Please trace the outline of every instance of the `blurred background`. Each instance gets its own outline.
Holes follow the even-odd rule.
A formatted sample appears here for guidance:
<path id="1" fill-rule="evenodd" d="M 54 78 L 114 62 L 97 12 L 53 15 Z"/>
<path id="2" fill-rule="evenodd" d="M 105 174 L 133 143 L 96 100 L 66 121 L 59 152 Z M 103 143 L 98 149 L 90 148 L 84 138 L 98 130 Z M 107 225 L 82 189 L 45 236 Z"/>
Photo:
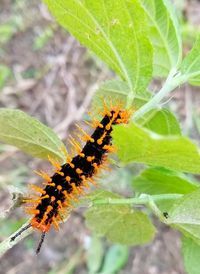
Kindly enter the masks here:
<path id="1" fill-rule="evenodd" d="M 68 32 L 58 26 L 40 0 L 27 1 L 23 0 L 0 0 L 0 107 L 20 109 L 37 118 L 42 122 L 50 127 L 67 143 L 68 134 L 73 131 L 75 122 L 81 122 L 89 108 L 93 94 L 99 83 L 105 80 L 115 77 L 113 73 L 75 40 Z M 128 247 L 117 245 L 113 245 L 104 239 L 95 238 L 86 227 L 84 221 L 84 209 L 80 208 L 73 211 L 68 221 L 62 225 L 59 233 L 52 230 L 48 235 L 39 256 L 35 256 L 35 248 L 40 237 L 40 233 L 35 232 L 8 251 L 0 261 L 0 274 L 25 274 L 46 273 L 50 274 L 89 273 L 93 274 L 97 273 L 106 274 L 116 273 L 153 274 L 185 274 L 181 256 L 180 236 L 177 232 L 153 220 L 159 232 L 152 243 L 144 247 Z M 7 210 L 6 218 L 0 218 L 0 241 L 5 239 L 25 222 L 27 218 L 22 208 L 9 209 L 13 202 L 11 193 L 15 192 L 19 194 L 27 191 L 27 182 L 34 183 L 40 180 L 32 171 L 38 169 L 51 170 L 48 163 L 28 156 L 11 146 L 0 144 L 0 212 Z M 200 89 L 186 85 L 172 93 L 170 98 L 166 99 L 166 105 L 176 112 L 178 118 L 181 122 L 183 132 L 199 141 L 200 129 Z M 182 28 L 185 53 L 191 48 L 196 36 L 200 31 L 200 1 L 177 0 L 173 3 L 177 6 Z M 131 177 L 129 169 L 125 170 L 114 167 L 111 173 L 102 174 L 102 187 L 109 190 L 115 191 L 125 196 L 132 196 Z M 152 85 L 152 90 L 156 90 L 161 83 L 158 79 Z M 137 172 L 137 167 L 132 167 L 132 172 Z"/>

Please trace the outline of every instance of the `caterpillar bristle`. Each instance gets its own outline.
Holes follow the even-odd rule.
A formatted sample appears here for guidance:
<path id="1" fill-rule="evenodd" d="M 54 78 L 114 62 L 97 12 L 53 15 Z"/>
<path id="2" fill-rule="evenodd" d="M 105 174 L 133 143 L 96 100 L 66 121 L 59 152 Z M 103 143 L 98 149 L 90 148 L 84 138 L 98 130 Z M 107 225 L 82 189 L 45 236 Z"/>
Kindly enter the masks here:
<path id="1" fill-rule="evenodd" d="M 127 123 L 131 114 L 130 110 L 122 110 L 120 102 L 117 106 L 113 105 L 112 100 L 110 100 L 110 109 L 105 100 L 103 100 L 103 117 L 101 121 L 93 119 L 92 123 L 85 122 L 94 128 L 92 135 L 87 134 L 79 125 L 76 125 L 77 129 L 83 134 L 82 138 L 86 143 L 82 149 L 81 145 L 73 137 L 69 136 L 69 141 L 76 153 L 76 156 L 70 156 L 65 148 L 61 148 L 62 151 L 67 161 L 62 165 L 49 156 L 49 160 L 55 168 L 55 173 L 51 176 L 42 171 L 36 171 L 36 174 L 42 177 L 44 188 L 34 185 L 29 186 L 41 195 L 39 196 L 34 196 L 24 199 L 25 203 L 31 205 L 25 209 L 27 213 L 34 215 L 29 225 L 37 229 L 42 231 L 42 236 L 36 252 L 38 253 L 40 250 L 46 234 L 53 225 L 56 230 L 59 230 L 59 222 L 63 220 L 62 216 L 65 214 L 69 215 L 74 206 L 74 202 L 79 202 L 79 196 L 82 196 L 86 194 L 85 190 L 90 188 L 91 184 L 97 186 L 95 179 L 102 169 L 108 169 L 107 162 L 107 154 L 116 150 L 112 144 L 112 138 L 111 134 L 113 125 L 123 123 Z"/>
<path id="2" fill-rule="evenodd" d="M 52 222 L 54 226 L 55 230 L 59 231 L 60 227 L 59 229 L 59 225 L 55 217 L 53 217 L 52 220 Z"/>
<path id="3" fill-rule="evenodd" d="M 45 181 L 50 182 L 51 182 L 51 177 L 46 173 L 42 171 L 34 171 L 34 174 L 35 172 L 38 176 L 42 177 Z"/>
<path id="4" fill-rule="evenodd" d="M 29 187 L 36 192 L 43 194 L 47 193 L 45 191 L 45 189 L 44 191 L 41 187 L 31 184 L 29 184 Z"/>
<path id="5" fill-rule="evenodd" d="M 55 167 L 56 171 L 60 171 L 61 169 L 61 165 L 50 156 L 48 156 L 48 158 L 50 162 L 52 165 L 53 166 Z"/>

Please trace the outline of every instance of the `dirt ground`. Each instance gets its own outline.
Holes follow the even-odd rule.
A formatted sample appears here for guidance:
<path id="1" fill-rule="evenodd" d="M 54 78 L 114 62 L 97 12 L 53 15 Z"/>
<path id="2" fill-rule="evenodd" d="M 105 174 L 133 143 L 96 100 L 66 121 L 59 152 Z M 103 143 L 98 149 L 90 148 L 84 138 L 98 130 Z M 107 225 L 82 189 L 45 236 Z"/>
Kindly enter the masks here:
<path id="1" fill-rule="evenodd" d="M 0 49 L 0 63 L 5 65 L 11 69 L 10 75 L 4 84 L 0 93 L 0 107 L 18 108 L 35 117 L 50 127 L 67 143 L 68 134 L 72 131 L 74 123 L 82 119 L 90 104 L 92 96 L 99 83 L 114 76 L 112 72 L 83 47 L 72 37 L 55 23 L 42 3 L 38 0 L 29 1 L 21 0 L 16 1 L 6 0 L 0 0 L 0 24 L 10 24 L 10 36 L 2 45 Z M 70 273 L 81 274 L 88 273 L 86 265 L 86 256 L 87 242 L 92 233 L 86 228 L 82 209 L 77 209 L 71 215 L 68 222 L 62 225 L 59 233 L 53 231 L 49 233 L 39 256 L 35 256 L 34 249 L 40 237 L 39 233 L 35 232 L 6 253 L 0 262 L 0 274 Z M 128 261 L 119 274 L 185 274 L 181 256 L 180 234 L 154 220 L 158 232 L 153 242 L 147 246 L 135 247 L 130 248 Z M 35 182 L 39 179 L 33 174 L 33 170 L 42 169 L 48 169 L 49 165 L 45 162 L 28 156 L 14 148 L 6 145 L 0 145 L 0 211 L 5 210 L 11 204 L 10 187 L 15 186 L 25 191 L 27 182 Z M 185 86 L 173 93 L 173 97 L 166 103 L 175 111 L 182 124 L 183 132 L 198 139 L 198 133 L 194 126 L 192 108 L 200 115 L 200 100 L 199 89 Z M 25 222 L 26 218 L 22 209 L 18 208 L 11 212 L 0 225 L 0 240 L 2 241 Z M 200 26 L 200 1 L 178 1 L 182 6 L 184 14 L 191 24 Z M 111 245 L 104 240 L 106 248 Z M 185 45 L 186 50 L 192 45 Z M 69 271 L 71 264 L 73 271 Z"/>

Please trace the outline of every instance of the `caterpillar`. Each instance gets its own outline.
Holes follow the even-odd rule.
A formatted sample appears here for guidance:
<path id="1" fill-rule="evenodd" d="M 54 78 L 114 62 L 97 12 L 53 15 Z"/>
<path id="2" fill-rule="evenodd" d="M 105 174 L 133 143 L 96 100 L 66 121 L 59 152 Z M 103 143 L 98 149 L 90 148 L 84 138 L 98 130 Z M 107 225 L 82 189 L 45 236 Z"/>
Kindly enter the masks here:
<path id="1" fill-rule="evenodd" d="M 94 177 L 101 168 L 105 161 L 108 153 L 113 151 L 112 138 L 111 133 L 114 125 L 128 122 L 131 112 L 128 110 L 124 110 L 119 106 L 112 107 L 110 111 L 104 103 L 104 110 L 102 113 L 103 117 L 101 121 L 94 120 L 92 124 L 94 130 L 91 136 L 86 133 L 82 128 L 78 127 L 83 134 L 82 138 L 86 143 L 82 149 L 78 142 L 73 139 L 70 140 L 77 152 L 77 156 L 71 157 L 66 155 L 66 163 L 61 165 L 52 159 L 50 159 L 51 162 L 56 169 L 54 174 L 51 177 L 44 172 L 37 173 L 44 179 L 45 188 L 34 185 L 32 186 L 33 190 L 40 193 L 40 196 L 32 197 L 25 200 L 25 203 L 29 205 L 26 209 L 26 212 L 32 214 L 33 216 L 29 224 L 24 227 L 11 238 L 11 241 L 13 241 L 26 230 L 31 227 L 39 230 L 42 232 L 40 241 L 37 248 L 36 253 L 39 253 L 46 234 L 53 225 L 57 231 L 59 228 L 59 224 L 62 220 L 62 213 L 68 211 L 72 206 L 72 202 L 77 199 L 78 196 L 82 194 L 85 188 L 89 188 L 89 182 L 93 182 Z"/>

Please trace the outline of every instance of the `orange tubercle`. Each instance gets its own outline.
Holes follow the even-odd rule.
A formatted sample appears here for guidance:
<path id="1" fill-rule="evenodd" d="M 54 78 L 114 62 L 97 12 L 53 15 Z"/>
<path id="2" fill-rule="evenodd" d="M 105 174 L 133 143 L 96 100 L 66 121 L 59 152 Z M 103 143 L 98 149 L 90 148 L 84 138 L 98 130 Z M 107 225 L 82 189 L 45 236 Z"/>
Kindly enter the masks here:
<path id="1" fill-rule="evenodd" d="M 43 232 L 48 232 L 50 228 L 51 224 L 50 223 L 46 224 L 42 224 L 39 222 L 38 221 L 35 217 L 31 220 L 31 225 L 32 227 L 42 231 Z"/>

